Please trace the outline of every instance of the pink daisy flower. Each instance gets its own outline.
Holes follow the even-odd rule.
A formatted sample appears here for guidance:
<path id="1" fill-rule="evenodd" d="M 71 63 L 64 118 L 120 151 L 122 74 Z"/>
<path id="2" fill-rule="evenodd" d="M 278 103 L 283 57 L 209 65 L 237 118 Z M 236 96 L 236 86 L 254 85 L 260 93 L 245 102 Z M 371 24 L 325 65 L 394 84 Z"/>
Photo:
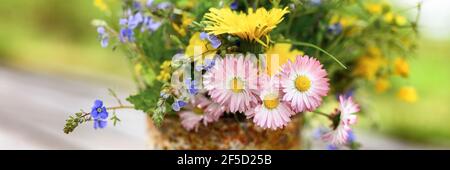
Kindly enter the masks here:
<path id="1" fill-rule="evenodd" d="M 356 123 L 357 119 L 357 116 L 353 114 L 360 111 L 359 110 L 359 105 L 354 102 L 351 96 L 345 99 L 343 95 L 339 96 L 340 104 L 339 109 L 335 109 L 337 110 L 330 116 L 333 118 L 333 124 L 332 126 L 333 130 L 325 134 L 322 138 L 326 141 L 330 142 L 334 145 L 339 145 L 344 144 L 347 142 L 351 128 L 350 126 Z"/>
<path id="2" fill-rule="evenodd" d="M 275 130 L 282 127 L 286 126 L 289 121 L 290 123 L 290 117 L 296 114 L 292 110 L 289 104 L 281 100 L 282 92 L 279 87 L 279 78 L 275 77 L 270 79 L 268 78 L 263 78 L 262 91 L 260 95 L 260 100 L 261 98 L 262 103 L 258 105 L 253 109 L 252 109 L 245 113 L 248 118 L 252 117 L 255 124 L 265 129 L 267 128 Z"/>
<path id="3" fill-rule="evenodd" d="M 326 96 L 329 90 L 329 85 L 327 76 L 327 72 L 323 69 L 323 65 L 317 60 L 311 57 L 305 56 L 298 56 L 294 62 L 288 61 L 288 64 L 283 65 L 282 76 L 282 89 L 285 94 L 283 97 L 283 101 L 288 101 L 296 112 L 312 111 L 316 109 L 321 104 L 323 96 Z"/>
<path id="4" fill-rule="evenodd" d="M 228 112 L 244 112 L 257 105 L 258 101 L 257 94 L 257 84 L 258 76 L 257 69 L 252 61 L 241 56 L 242 57 L 227 57 L 224 59 L 218 59 L 214 67 L 207 72 L 204 76 L 204 82 L 205 88 L 213 101 L 225 107 Z"/>
<path id="5" fill-rule="evenodd" d="M 181 123 L 183 127 L 189 131 L 195 129 L 197 132 L 198 126 L 202 121 L 205 126 L 209 123 L 217 121 L 223 114 L 225 110 L 225 108 L 216 103 L 214 103 L 207 99 L 205 96 L 201 95 L 196 95 L 191 101 L 189 105 L 185 107 L 186 110 L 181 111 L 178 113 L 181 119 Z"/>

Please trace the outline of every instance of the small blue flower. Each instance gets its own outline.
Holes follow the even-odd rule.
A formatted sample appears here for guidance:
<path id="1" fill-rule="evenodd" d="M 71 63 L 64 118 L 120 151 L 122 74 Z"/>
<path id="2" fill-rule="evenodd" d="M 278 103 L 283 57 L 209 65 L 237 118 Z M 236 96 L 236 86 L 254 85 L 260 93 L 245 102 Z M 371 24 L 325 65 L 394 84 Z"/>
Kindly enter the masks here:
<path id="1" fill-rule="evenodd" d="M 211 35 L 206 34 L 208 33 L 203 32 L 201 33 L 200 34 L 200 38 L 201 40 L 205 40 L 205 39 L 209 41 L 214 49 L 216 49 L 221 46 L 221 42 L 217 36 L 211 34 Z"/>
<path id="2" fill-rule="evenodd" d="M 221 46 L 221 41 L 214 35 L 210 35 L 208 39 L 210 42 L 213 48 L 216 49 Z"/>
<path id="3" fill-rule="evenodd" d="M 338 150 L 337 146 L 333 145 L 329 144 L 331 145 L 327 145 L 327 150 Z"/>
<path id="4" fill-rule="evenodd" d="M 141 10 L 142 6 L 140 2 L 136 1 L 133 1 L 133 8 L 136 10 Z"/>
<path id="5" fill-rule="evenodd" d="M 209 70 L 213 67 L 215 66 L 215 62 L 216 62 L 215 58 L 213 59 L 205 59 L 205 61 L 204 70 L 208 71 Z"/>
<path id="6" fill-rule="evenodd" d="M 101 44 L 102 47 L 105 48 L 108 46 L 109 42 L 109 34 L 108 34 L 103 26 L 99 26 L 98 28 L 97 26 L 97 31 L 99 35 L 99 37 Z"/>
<path id="7" fill-rule="evenodd" d="M 153 31 L 152 32 L 157 30 L 162 24 L 161 22 L 155 21 L 149 16 L 148 16 L 146 17 L 145 17 L 142 24 L 143 24 L 142 29 L 141 27 L 141 32 L 143 32 L 147 30 Z"/>
<path id="8" fill-rule="evenodd" d="M 139 24 L 143 21 L 143 17 L 141 13 L 139 12 L 134 15 L 129 16 L 127 22 L 128 20 L 127 27 L 133 29 L 134 29 L 139 26 Z"/>
<path id="9" fill-rule="evenodd" d="M 348 98 L 354 96 L 355 90 L 356 89 L 352 87 L 351 89 L 350 87 L 350 89 L 343 92 L 342 94 L 338 93 L 337 93 L 335 97 L 336 97 L 336 100 L 339 100 L 339 96 L 341 95 L 345 98 Z"/>
<path id="10" fill-rule="evenodd" d="M 192 95 L 196 95 L 199 91 L 199 89 L 197 87 L 197 82 L 198 81 L 194 80 L 187 79 L 185 82 L 185 83 L 188 88 L 188 92 Z"/>
<path id="11" fill-rule="evenodd" d="M 340 34 L 343 30 L 342 24 L 338 22 L 338 23 L 333 24 L 328 27 L 328 32 L 332 33 L 332 34 L 336 35 Z"/>
<path id="12" fill-rule="evenodd" d="M 209 36 L 206 32 L 201 32 L 200 35 L 200 39 L 203 40 L 207 39 Z"/>
<path id="13" fill-rule="evenodd" d="M 187 103 L 181 100 L 179 100 L 175 101 L 172 105 L 172 109 L 175 111 L 180 111 L 180 109 L 187 105 Z"/>
<path id="14" fill-rule="evenodd" d="M 168 97 L 171 95 L 165 92 L 161 91 L 160 93 L 160 97 L 164 99 L 170 98 Z"/>
<path id="15" fill-rule="evenodd" d="M 120 31 L 119 38 L 121 41 L 122 42 L 130 42 L 134 41 L 134 32 L 133 30 L 141 24 L 144 20 L 144 19 L 141 13 L 139 12 L 133 15 L 132 16 L 131 11 L 128 11 L 127 13 L 128 17 L 127 18 L 123 18 L 119 20 L 119 23 L 121 26 L 122 27 Z"/>
<path id="16" fill-rule="evenodd" d="M 153 1 L 155 0 L 147 0 L 146 5 L 147 8 L 151 8 L 153 5 Z"/>
<path id="17" fill-rule="evenodd" d="M 129 28 L 122 28 L 120 31 L 119 38 L 121 42 L 133 42 L 134 40 L 134 34 L 133 30 L 132 30 Z"/>
<path id="18" fill-rule="evenodd" d="M 321 126 L 321 127 L 316 128 L 313 132 L 312 137 L 313 135 L 313 138 L 317 140 L 322 138 L 323 135 L 329 131 L 327 128 Z"/>
<path id="19" fill-rule="evenodd" d="M 99 119 L 95 119 L 94 122 L 94 129 L 98 129 L 99 128 L 101 129 L 106 127 L 107 125 L 107 121 L 105 120 Z"/>
<path id="20" fill-rule="evenodd" d="M 238 7 L 239 4 L 237 0 L 233 1 L 230 5 L 230 8 L 233 10 L 237 10 L 239 6 Z"/>
<path id="21" fill-rule="evenodd" d="M 158 9 L 163 10 L 170 8 L 172 5 L 170 2 L 162 2 L 158 4 L 157 7 Z"/>
<path id="22" fill-rule="evenodd" d="M 108 113 L 106 107 L 103 106 L 103 102 L 101 100 L 97 100 L 95 101 L 90 114 L 91 114 L 91 118 L 93 119 L 94 123 L 94 129 L 101 128 L 102 128 L 106 127 L 107 123 L 107 119 L 109 114 Z"/>
<path id="23" fill-rule="evenodd" d="M 103 102 L 101 100 L 97 100 L 94 102 L 94 106 L 92 108 L 91 113 L 91 117 L 94 119 L 107 119 L 108 117 L 108 113 L 106 107 L 103 106 Z"/>
<path id="24" fill-rule="evenodd" d="M 348 134 L 347 143 L 351 144 L 351 143 L 355 142 L 356 138 L 356 137 L 353 131 L 351 130 L 347 132 L 349 133 Z"/>

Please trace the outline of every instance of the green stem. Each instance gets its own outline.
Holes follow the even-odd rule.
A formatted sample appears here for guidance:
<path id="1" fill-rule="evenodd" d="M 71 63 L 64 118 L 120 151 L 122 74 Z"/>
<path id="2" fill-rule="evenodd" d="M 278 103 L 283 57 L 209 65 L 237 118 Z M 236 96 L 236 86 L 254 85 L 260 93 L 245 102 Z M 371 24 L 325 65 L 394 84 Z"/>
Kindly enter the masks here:
<path id="1" fill-rule="evenodd" d="M 253 8 L 255 10 L 258 8 L 259 0 L 255 0 Z"/>
<path id="2" fill-rule="evenodd" d="M 107 110 L 111 110 L 126 109 L 134 109 L 134 106 L 118 106 L 114 107 L 110 107 L 106 108 Z"/>
<path id="3" fill-rule="evenodd" d="M 342 67 L 345 69 L 347 69 L 347 67 L 334 56 L 321 48 L 313 44 L 304 42 L 290 41 L 282 41 L 277 43 L 289 43 L 300 46 L 310 47 L 320 51 L 321 52 L 325 54 L 331 58 L 336 62 Z"/>
<path id="4" fill-rule="evenodd" d="M 297 12 L 297 10 L 294 10 L 293 14 L 289 16 L 288 25 L 286 31 L 286 35 L 289 36 L 290 36 L 291 27 Z"/>
<path id="5" fill-rule="evenodd" d="M 318 111 L 313 111 L 312 113 L 318 114 L 319 115 L 324 116 L 330 119 L 331 120 L 332 120 L 332 116 L 328 114 Z"/>

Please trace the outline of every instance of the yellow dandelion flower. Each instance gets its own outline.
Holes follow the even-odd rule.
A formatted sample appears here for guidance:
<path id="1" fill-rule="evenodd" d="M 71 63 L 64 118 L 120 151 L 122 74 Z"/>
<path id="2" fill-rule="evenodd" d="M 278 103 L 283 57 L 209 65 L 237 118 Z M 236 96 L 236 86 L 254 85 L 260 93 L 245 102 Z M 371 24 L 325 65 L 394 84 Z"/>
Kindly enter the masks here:
<path id="1" fill-rule="evenodd" d="M 107 5 L 104 1 L 105 0 L 94 0 L 94 6 L 101 10 L 101 11 L 106 12 L 108 10 L 108 6 Z"/>
<path id="2" fill-rule="evenodd" d="M 194 18 L 188 13 L 183 13 L 181 17 L 181 22 L 180 24 L 174 23 L 172 23 L 172 26 L 176 32 L 180 34 L 182 37 L 186 36 L 186 32 L 188 27 L 194 20 Z"/>
<path id="3" fill-rule="evenodd" d="M 415 88 L 413 87 L 406 86 L 401 88 L 400 89 L 397 94 L 397 97 L 401 100 L 409 103 L 413 103 L 417 101 L 418 100 L 418 96 Z"/>
<path id="4" fill-rule="evenodd" d="M 275 75 L 280 70 L 281 66 L 289 61 L 289 60 L 294 61 L 296 57 L 296 56 L 305 54 L 301 51 L 297 50 L 291 50 L 292 45 L 287 43 L 278 43 L 273 46 L 267 49 L 265 61 L 266 61 L 266 72 L 271 76 Z"/>
<path id="5" fill-rule="evenodd" d="M 169 60 L 164 61 L 161 65 L 160 68 L 161 69 L 159 75 L 155 78 L 159 81 L 161 81 L 165 82 L 169 80 L 171 76 L 170 72 L 171 70 L 171 61 Z"/>
<path id="6" fill-rule="evenodd" d="M 406 78 L 407 76 L 408 78 L 409 72 L 409 66 L 406 60 L 403 57 L 399 57 L 394 60 L 395 74 L 399 75 Z"/>
<path id="7" fill-rule="evenodd" d="M 266 46 L 267 43 L 263 43 L 262 39 L 266 37 L 266 41 L 269 41 L 268 34 L 282 21 L 285 14 L 289 12 L 286 7 L 285 9 L 274 8 L 268 11 L 264 8 L 260 8 L 255 11 L 250 8 L 247 13 L 233 11 L 229 8 L 225 8 L 219 9 L 215 8 L 211 8 L 209 13 L 205 14 L 206 22 L 207 26 L 206 26 L 205 30 L 215 35 L 228 34 L 236 36 L 244 40 L 251 41 L 255 41 L 261 44 Z"/>
<path id="8" fill-rule="evenodd" d="M 383 4 L 375 3 L 370 3 L 365 6 L 365 7 L 368 12 L 372 14 L 381 14 L 383 11 Z"/>
<path id="9" fill-rule="evenodd" d="M 390 83 L 388 79 L 386 78 L 378 78 L 375 83 L 375 89 L 377 93 L 382 93 L 389 89 L 390 87 Z"/>

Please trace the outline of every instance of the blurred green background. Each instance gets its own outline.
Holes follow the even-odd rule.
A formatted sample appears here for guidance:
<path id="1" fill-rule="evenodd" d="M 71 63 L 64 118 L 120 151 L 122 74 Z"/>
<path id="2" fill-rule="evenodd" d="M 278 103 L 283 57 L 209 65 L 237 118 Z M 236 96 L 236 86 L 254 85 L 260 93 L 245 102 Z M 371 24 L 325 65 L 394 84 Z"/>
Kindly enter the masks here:
<path id="1" fill-rule="evenodd" d="M 119 52 L 114 52 L 110 49 L 102 49 L 96 38 L 97 34 L 95 28 L 90 25 L 91 20 L 95 18 L 102 18 L 105 14 L 93 6 L 93 0 L 41 0 L 37 1 L 23 0 L 0 0 L 0 67 L 9 67 L 44 73 L 96 78 L 100 79 L 104 76 L 116 76 L 131 79 L 130 67 L 126 57 Z M 410 61 L 411 75 L 408 80 L 393 80 L 396 84 L 392 89 L 396 89 L 403 85 L 414 85 L 419 93 L 419 102 L 412 104 L 404 103 L 395 99 L 395 90 L 388 94 L 376 95 L 372 92 L 365 94 L 366 100 L 371 102 L 369 107 L 373 113 L 368 117 L 362 118 L 359 127 L 372 130 L 375 121 L 378 132 L 415 142 L 443 146 L 450 146 L 450 92 L 448 88 L 450 84 L 450 68 L 447 64 L 450 56 L 450 37 L 437 39 L 422 34 L 417 55 Z M 374 91 L 369 86 L 369 91 Z M 428 29 L 425 24 L 424 29 Z"/>

